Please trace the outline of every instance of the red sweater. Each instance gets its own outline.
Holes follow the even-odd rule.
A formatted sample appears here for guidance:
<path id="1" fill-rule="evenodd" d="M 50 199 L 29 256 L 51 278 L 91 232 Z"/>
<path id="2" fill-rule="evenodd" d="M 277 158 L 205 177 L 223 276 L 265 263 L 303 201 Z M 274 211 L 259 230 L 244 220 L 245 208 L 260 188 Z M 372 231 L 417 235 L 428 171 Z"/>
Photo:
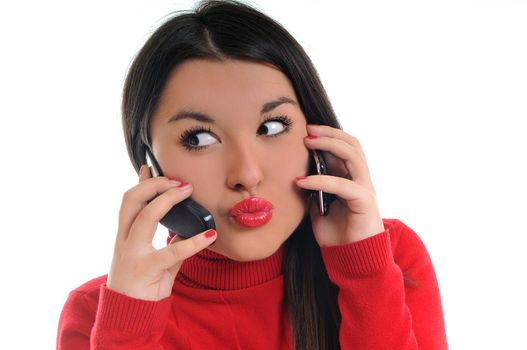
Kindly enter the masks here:
<path id="1" fill-rule="evenodd" d="M 106 288 L 106 275 L 89 281 L 71 292 L 62 311 L 58 327 L 57 350 L 175 349 L 179 350 L 292 349 L 291 327 L 287 307 L 284 301 L 281 265 L 283 254 L 282 247 L 273 255 L 262 260 L 249 262 L 238 262 L 206 249 L 184 261 L 174 283 L 172 296 L 159 301 L 148 301 L 132 298 Z M 342 318 L 340 330 L 340 342 L 342 350 L 381 349 L 447 349 L 447 344 L 440 296 L 433 266 L 425 247 L 414 231 L 397 219 L 383 219 L 385 231 L 362 241 L 344 245 L 321 248 L 322 256 L 331 281 L 339 287 L 338 303 Z"/>

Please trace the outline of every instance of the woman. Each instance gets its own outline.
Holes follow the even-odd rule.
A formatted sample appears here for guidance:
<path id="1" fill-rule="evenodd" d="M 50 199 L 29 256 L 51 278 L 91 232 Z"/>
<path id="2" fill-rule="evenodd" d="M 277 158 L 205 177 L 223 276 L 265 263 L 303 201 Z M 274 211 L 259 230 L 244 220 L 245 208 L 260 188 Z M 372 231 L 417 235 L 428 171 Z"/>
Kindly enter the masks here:
<path id="1" fill-rule="evenodd" d="M 113 259 L 109 274 L 90 281 L 71 292 L 60 317 L 57 349 L 431 349 L 447 349 L 440 297 L 434 270 L 424 245 L 413 231 L 398 219 L 381 219 L 365 156 L 358 140 L 341 129 L 313 65 L 299 44 L 276 22 L 251 7 L 231 1 L 202 2 L 194 13 L 180 13 L 172 17 L 151 36 L 134 60 L 125 83 L 122 106 L 124 134 L 131 160 L 139 175 L 139 183 L 123 195 Z M 217 228 L 184 240 L 171 231 L 167 246 L 157 251 L 151 244 L 158 222 L 172 206 L 191 196 L 212 213 Z M 307 190 L 320 190 L 336 196 L 325 217 L 308 201 Z M 308 175 L 310 150 L 324 151 L 330 175 Z M 144 165 L 147 147 L 152 152 L 166 176 L 154 177 Z M 255 204 L 262 206 L 256 215 L 234 211 L 238 206 L 250 207 Z"/>

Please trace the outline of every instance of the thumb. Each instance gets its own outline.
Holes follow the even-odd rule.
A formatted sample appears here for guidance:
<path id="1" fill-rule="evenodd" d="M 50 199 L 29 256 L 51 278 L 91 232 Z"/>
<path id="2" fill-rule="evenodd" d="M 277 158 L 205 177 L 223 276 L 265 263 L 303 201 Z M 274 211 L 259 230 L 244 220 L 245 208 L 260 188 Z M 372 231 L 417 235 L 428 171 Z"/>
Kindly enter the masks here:
<path id="1" fill-rule="evenodd" d="M 150 167 L 146 164 L 142 164 L 139 170 L 139 182 L 141 182 L 151 177 Z"/>
<path id="2" fill-rule="evenodd" d="M 180 239 L 178 240 L 174 238 L 177 237 L 177 233 L 169 229 L 168 231 L 168 235 L 166 239 L 166 244 L 168 245 L 172 243 L 172 240 L 177 241 L 182 240 Z"/>
<path id="3" fill-rule="evenodd" d="M 187 239 L 183 239 L 177 235 L 173 237 L 170 243 L 165 247 L 156 252 L 156 260 L 158 260 L 158 266 L 164 269 L 168 269 L 211 245 L 217 238 L 217 231 L 210 229 Z"/>
<path id="4" fill-rule="evenodd" d="M 169 236 L 167 239 L 167 245 L 170 245 L 183 240 L 185 239 L 181 237 L 180 236 L 176 234 L 172 237 Z"/>

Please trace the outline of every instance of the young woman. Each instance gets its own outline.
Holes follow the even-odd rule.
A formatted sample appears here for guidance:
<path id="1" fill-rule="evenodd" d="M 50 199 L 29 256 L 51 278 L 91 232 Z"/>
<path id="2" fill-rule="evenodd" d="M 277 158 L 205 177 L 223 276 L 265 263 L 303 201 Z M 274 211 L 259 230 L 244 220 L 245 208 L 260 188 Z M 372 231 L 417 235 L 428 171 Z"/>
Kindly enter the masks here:
<path id="1" fill-rule="evenodd" d="M 231 1 L 202 2 L 194 12 L 177 13 L 152 35 L 134 60 L 125 82 L 122 108 L 125 139 L 132 163 L 139 174 L 139 183 L 123 195 L 113 260 L 109 274 L 90 281 L 72 291 L 61 314 L 56 348 L 60 349 L 447 349 L 440 296 L 431 259 L 417 234 L 398 219 L 381 219 L 365 156 L 358 139 L 341 129 L 313 65 L 299 44 L 281 25 L 251 7 Z M 217 227 L 185 240 L 169 231 L 169 245 L 157 251 L 151 244 L 158 223 L 171 207 L 190 196 L 212 213 Z M 336 195 L 327 215 L 320 215 L 317 207 L 308 200 L 309 189 Z M 323 151 L 328 162 L 329 175 L 309 175 L 311 150 Z M 166 176 L 153 177 L 144 161 L 149 148 Z"/>

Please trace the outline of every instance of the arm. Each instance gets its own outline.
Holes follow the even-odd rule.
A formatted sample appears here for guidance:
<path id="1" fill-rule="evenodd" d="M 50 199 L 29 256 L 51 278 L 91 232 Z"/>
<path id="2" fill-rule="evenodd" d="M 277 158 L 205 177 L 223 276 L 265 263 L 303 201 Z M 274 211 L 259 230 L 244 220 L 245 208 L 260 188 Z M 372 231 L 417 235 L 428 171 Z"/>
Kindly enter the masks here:
<path id="1" fill-rule="evenodd" d="M 447 345 L 440 296 L 435 273 L 428 252 L 415 232 L 398 220 L 385 220 L 385 231 L 363 240 L 348 244 L 321 248 L 323 258 L 331 281 L 340 288 L 338 302 L 342 317 L 340 332 L 340 341 L 342 349 L 447 349 Z"/>
<path id="2" fill-rule="evenodd" d="M 165 348 L 159 343 L 163 334 L 169 317 L 171 302 L 171 296 L 158 301 L 151 301 L 133 298 L 109 289 L 102 284 L 100 294 L 99 305 L 95 322 L 90 341 L 92 349 L 109 349 L 113 350 L 124 349 L 150 350 L 153 349 L 160 350 Z"/>
<path id="3" fill-rule="evenodd" d="M 57 340 L 57 350 L 86 350 L 90 349 L 95 350 L 108 349 L 112 350 L 129 349 L 145 350 L 164 349 L 160 342 L 162 336 L 169 317 L 171 305 L 171 297 L 166 298 L 159 301 L 150 301 L 132 298 L 109 289 L 103 283 L 100 287 L 98 301 L 93 299 L 93 295 L 77 291 L 73 291 L 68 298 L 62 312 L 60 319 Z"/>
<path id="4" fill-rule="evenodd" d="M 176 187 L 182 183 L 165 177 L 152 178 L 144 164 L 140 171 L 139 183 L 124 194 L 119 214 L 119 223 L 113 258 L 109 274 L 102 280 L 92 281 L 71 294 L 62 312 L 57 339 L 57 349 L 62 350 L 75 349 L 109 350 L 130 349 L 164 349 L 160 342 L 164 333 L 171 308 L 171 292 L 176 275 L 183 261 L 213 243 L 218 236 L 213 229 L 184 240 L 178 237 L 165 247 L 158 250 L 153 247 L 152 240 L 158 223 L 170 208 L 190 195 L 191 185 Z M 186 349 L 185 337 L 176 329 L 170 329 L 170 348 Z"/>

